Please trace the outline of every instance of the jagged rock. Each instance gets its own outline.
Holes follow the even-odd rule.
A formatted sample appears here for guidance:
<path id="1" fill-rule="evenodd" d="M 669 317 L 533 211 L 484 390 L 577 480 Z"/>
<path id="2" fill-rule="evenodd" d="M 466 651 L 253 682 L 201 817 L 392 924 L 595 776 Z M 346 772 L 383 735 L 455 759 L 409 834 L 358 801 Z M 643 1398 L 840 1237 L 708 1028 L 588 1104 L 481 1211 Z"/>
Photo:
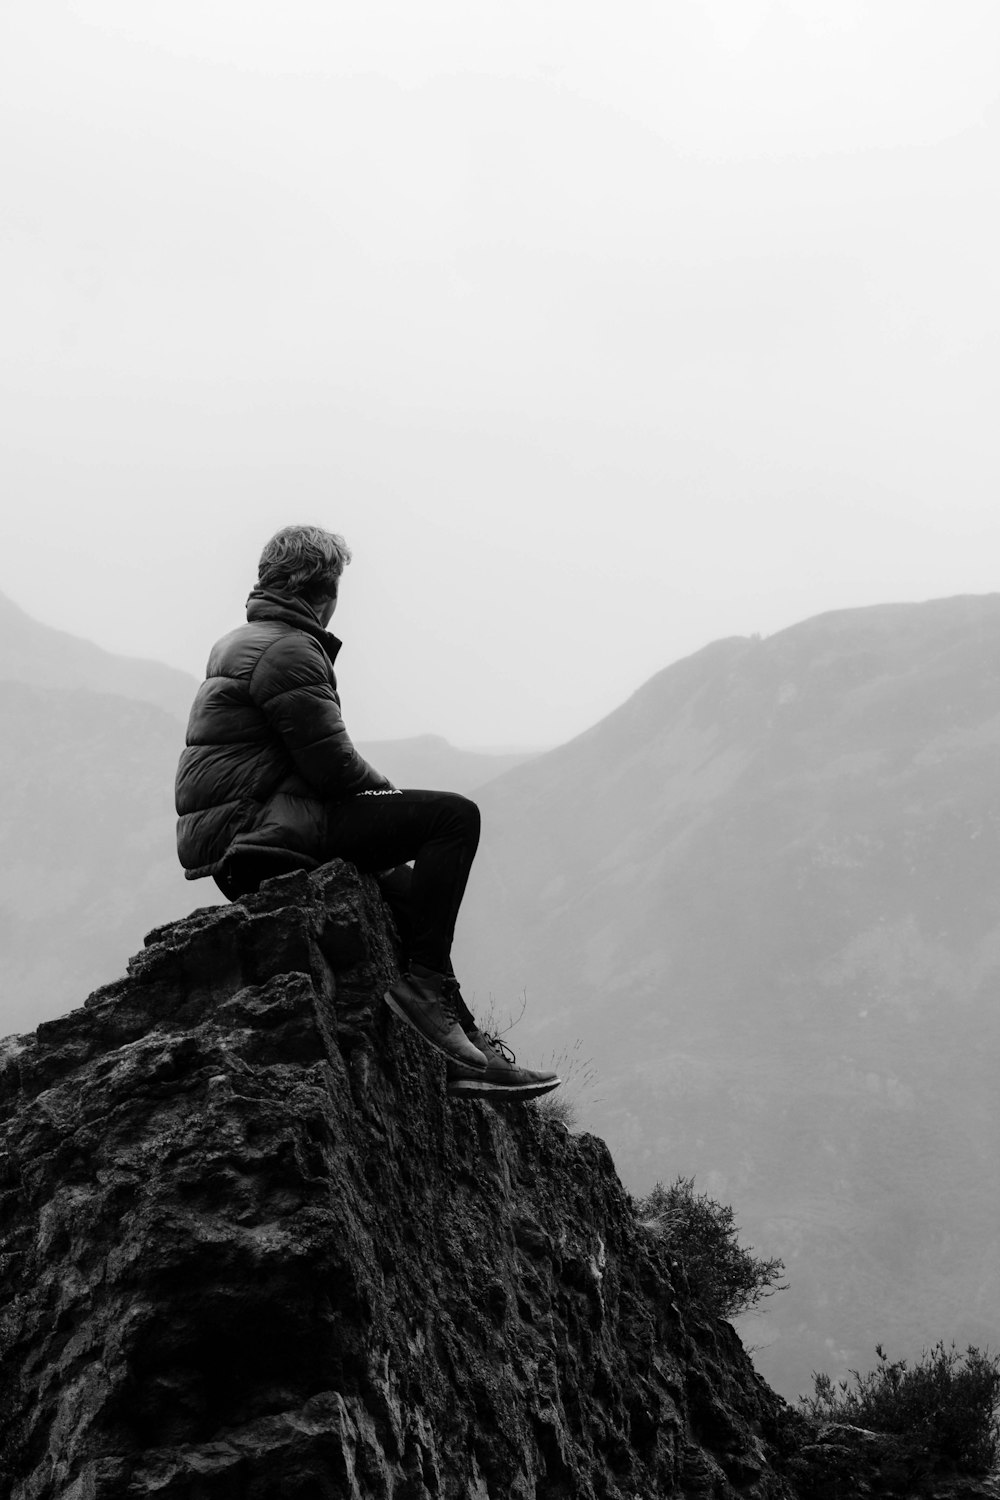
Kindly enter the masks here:
<path id="1" fill-rule="evenodd" d="M 258 895 L 152 932 L 125 979 L 94 994 L 82 1009 L 0 1045 L 0 1362 L 4 1495 L 13 1500 L 380 1500 L 692 1496 L 782 1498 L 823 1491 L 800 1447 L 816 1434 L 757 1378 L 731 1327 L 701 1315 L 674 1283 L 667 1248 L 638 1224 L 602 1141 L 572 1134 L 535 1108 L 446 1099 L 442 1064 L 390 1016 L 379 998 L 395 963 L 378 887 L 342 863 L 269 882 Z"/>

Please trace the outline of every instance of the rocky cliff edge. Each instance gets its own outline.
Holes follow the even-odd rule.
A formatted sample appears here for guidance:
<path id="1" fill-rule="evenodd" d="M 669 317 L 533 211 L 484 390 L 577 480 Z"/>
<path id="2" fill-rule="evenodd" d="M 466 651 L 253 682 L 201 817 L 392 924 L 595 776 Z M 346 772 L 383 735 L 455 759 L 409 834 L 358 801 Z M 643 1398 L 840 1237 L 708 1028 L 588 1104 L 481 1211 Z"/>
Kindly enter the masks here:
<path id="1" fill-rule="evenodd" d="M 804 1423 L 758 1378 L 731 1328 L 698 1312 L 663 1241 L 638 1224 L 603 1142 L 568 1130 L 533 1107 L 447 1100 L 443 1065 L 393 1019 L 379 999 L 395 968 L 390 926 L 376 886 L 339 862 L 310 875 L 288 875 L 233 906 L 207 909 L 150 934 L 124 979 L 94 993 L 82 1009 L 0 1044 L 0 1488 L 12 1500 L 439 1500 L 681 1496 L 760 1497 L 854 1493 L 803 1458 Z"/>

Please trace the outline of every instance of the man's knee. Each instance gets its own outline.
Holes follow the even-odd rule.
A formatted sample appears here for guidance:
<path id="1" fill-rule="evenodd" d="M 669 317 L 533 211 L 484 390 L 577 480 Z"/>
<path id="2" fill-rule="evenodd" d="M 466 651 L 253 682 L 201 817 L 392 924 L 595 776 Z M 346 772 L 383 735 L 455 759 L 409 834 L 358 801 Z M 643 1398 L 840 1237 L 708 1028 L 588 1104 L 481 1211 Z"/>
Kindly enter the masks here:
<path id="1" fill-rule="evenodd" d="M 442 795 L 449 820 L 461 831 L 465 841 L 473 844 L 478 843 L 481 826 L 481 818 L 478 805 L 470 799 L 458 793 L 446 793 Z"/>

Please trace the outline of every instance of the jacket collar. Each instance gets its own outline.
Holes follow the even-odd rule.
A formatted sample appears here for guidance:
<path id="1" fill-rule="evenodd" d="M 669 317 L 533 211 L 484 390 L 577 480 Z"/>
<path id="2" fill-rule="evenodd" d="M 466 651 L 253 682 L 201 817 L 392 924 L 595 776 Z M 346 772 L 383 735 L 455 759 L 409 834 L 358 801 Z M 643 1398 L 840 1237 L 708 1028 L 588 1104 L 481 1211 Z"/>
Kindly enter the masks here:
<path id="1" fill-rule="evenodd" d="M 343 645 L 340 640 L 321 626 L 314 610 L 300 597 L 280 594 L 274 591 L 255 588 L 247 599 L 247 618 L 250 623 L 262 620 L 279 620 L 308 633 L 318 640 L 332 663 Z"/>

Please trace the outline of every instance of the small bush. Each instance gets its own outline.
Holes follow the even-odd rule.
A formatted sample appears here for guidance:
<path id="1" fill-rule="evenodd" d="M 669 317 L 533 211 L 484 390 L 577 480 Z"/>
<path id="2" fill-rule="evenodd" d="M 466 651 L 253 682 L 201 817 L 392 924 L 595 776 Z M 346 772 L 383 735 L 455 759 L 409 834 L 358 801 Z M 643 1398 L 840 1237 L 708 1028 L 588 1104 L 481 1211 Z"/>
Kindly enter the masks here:
<path id="1" fill-rule="evenodd" d="M 815 1396 L 799 1398 L 808 1416 L 908 1437 L 926 1445 L 936 1457 L 976 1474 L 992 1470 L 1000 1453 L 1000 1427 L 997 1408 L 1000 1401 L 1000 1360 L 970 1345 L 963 1355 L 939 1342 L 910 1369 L 905 1360 L 890 1361 L 880 1345 L 875 1347 L 879 1365 L 863 1376 L 852 1369 L 853 1387 L 845 1380 L 835 1385 L 828 1375 L 814 1373 Z"/>
<path id="2" fill-rule="evenodd" d="M 668 1188 L 658 1182 L 650 1194 L 634 1203 L 638 1215 L 643 1222 L 663 1235 L 681 1263 L 693 1295 L 710 1313 L 728 1319 L 754 1307 L 763 1298 L 784 1287 L 779 1283 L 786 1267 L 779 1258 L 761 1259 L 737 1242 L 738 1231 L 732 1209 L 694 1191 L 694 1179 L 680 1177 Z"/>

